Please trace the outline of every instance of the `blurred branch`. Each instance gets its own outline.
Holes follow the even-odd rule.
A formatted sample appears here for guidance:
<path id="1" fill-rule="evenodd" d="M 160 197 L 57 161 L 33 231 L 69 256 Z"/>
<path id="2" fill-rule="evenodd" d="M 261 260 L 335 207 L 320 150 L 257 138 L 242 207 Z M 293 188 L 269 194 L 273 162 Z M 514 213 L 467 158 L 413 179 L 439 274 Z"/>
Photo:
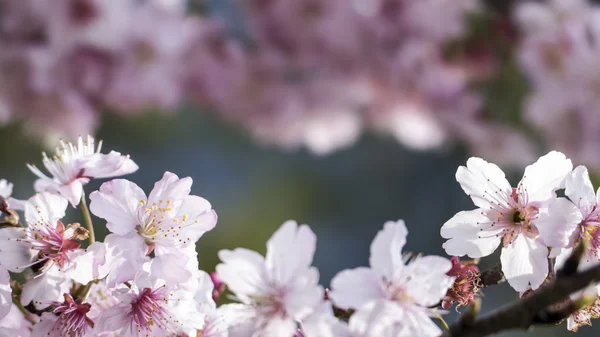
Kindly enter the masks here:
<path id="1" fill-rule="evenodd" d="M 462 317 L 455 323 L 451 325 L 449 330 L 443 333 L 440 337 L 480 337 L 495 334 L 502 331 L 516 329 L 527 329 L 532 326 L 559 322 L 582 307 L 587 301 L 575 301 L 582 305 L 568 305 L 559 309 L 555 308 L 569 299 L 570 294 L 583 289 L 593 283 L 600 282 L 600 265 L 582 272 L 573 272 L 573 267 L 577 269 L 581 256 L 582 248 L 577 248 L 562 269 L 568 272 L 558 272 L 556 280 L 532 293 L 528 296 L 505 306 L 476 320 L 477 308 L 472 308 L 466 313 L 467 317 Z"/>

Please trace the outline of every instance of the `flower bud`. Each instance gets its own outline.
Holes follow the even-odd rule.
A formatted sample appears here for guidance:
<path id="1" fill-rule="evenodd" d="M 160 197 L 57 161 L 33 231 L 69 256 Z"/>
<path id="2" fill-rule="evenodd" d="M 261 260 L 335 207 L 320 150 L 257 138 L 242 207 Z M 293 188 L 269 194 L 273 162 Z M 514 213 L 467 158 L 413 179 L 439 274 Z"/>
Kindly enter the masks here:
<path id="1" fill-rule="evenodd" d="M 216 272 L 211 272 L 210 275 L 211 280 L 213 283 L 214 287 L 212 295 L 214 301 L 217 301 L 222 293 L 225 291 L 226 287 L 225 283 L 221 280 Z"/>

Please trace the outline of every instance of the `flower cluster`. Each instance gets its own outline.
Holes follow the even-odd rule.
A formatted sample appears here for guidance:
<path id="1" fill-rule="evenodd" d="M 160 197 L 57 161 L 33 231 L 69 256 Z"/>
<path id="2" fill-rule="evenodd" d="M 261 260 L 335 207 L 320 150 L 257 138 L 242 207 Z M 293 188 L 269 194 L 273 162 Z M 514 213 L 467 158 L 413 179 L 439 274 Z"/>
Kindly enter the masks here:
<path id="1" fill-rule="evenodd" d="M 403 221 L 387 222 L 371 244 L 370 266 L 341 271 L 331 282 L 331 291 L 326 291 L 319 283 L 319 273 L 312 264 L 316 246 L 316 236 L 309 226 L 287 221 L 268 239 L 266 256 L 244 248 L 220 251 L 216 273 L 210 274 L 198 268 L 196 245 L 203 235 L 215 227 L 218 218 L 209 201 L 191 193 L 192 180 L 167 171 L 148 194 L 134 183 L 124 179 L 109 180 L 89 194 L 89 212 L 84 187 L 90 179 L 122 176 L 138 169 L 128 156 L 116 152 L 102 153 L 91 136 L 76 143 L 62 143 L 54 157 L 42 156 L 48 175 L 29 164 L 31 171 L 39 178 L 34 185 L 36 192 L 30 199 L 20 202 L 26 223 L 16 222 L 0 227 L 0 335 L 23 337 L 96 337 L 131 336 L 223 337 L 232 336 L 292 337 L 296 334 L 311 337 L 437 336 L 442 332 L 430 317 L 440 315 L 436 308 L 447 295 L 455 280 L 452 261 L 442 257 L 402 254 L 408 231 Z M 96 241 L 90 210 L 110 232 L 103 240 Z M 66 213 L 76 207 L 80 208 L 84 216 L 83 224 L 64 222 Z M 214 300 L 227 289 L 234 303 L 217 306 Z M 12 186 L 3 180 L 3 199 L 9 199 Z M 335 316 L 334 310 L 353 314 L 348 322 Z M 13 211 L 7 202 L 2 212 Z"/>
<path id="2" fill-rule="evenodd" d="M 442 226 L 441 235 L 448 240 L 442 245 L 448 254 L 459 256 L 467 255 L 475 259 L 490 255 L 501 245 L 500 258 L 504 275 L 511 286 L 522 295 L 536 290 L 553 278 L 554 272 L 564 265 L 576 246 L 581 245 L 584 249 L 578 270 L 586 270 L 600 263 L 600 192 L 595 193 L 586 167 L 580 165 L 574 169 L 570 159 L 560 152 L 553 151 L 543 156 L 526 168 L 523 179 L 513 188 L 499 167 L 480 158 L 469 158 L 466 166 L 461 166 L 456 173 L 457 180 L 478 209 L 459 212 Z M 590 324 L 590 318 L 598 318 L 598 303 L 575 312 L 569 320 L 569 330 L 576 330 L 581 324 Z M 574 300 L 584 295 L 596 298 L 600 293 L 600 287 L 593 285 L 584 291 L 572 294 Z M 559 196 L 557 190 L 562 190 L 565 196 Z"/>
<path id="3" fill-rule="evenodd" d="M 19 120 L 36 135 L 45 134 L 52 140 L 58 135 L 72 137 L 98 128 L 101 110 L 107 108 L 124 116 L 156 110 L 173 112 L 183 100 L 190 101 L 246 128 L 259 141 L 287 148 L 305 147 L 317 154 L 326 154 L 354 143 L 366 129 L 392 136 L 408 148 L 422 150 L 441 147 L 453 138 L 466 141 L 475 153 L 495 154 L 509 161 L 515 161 L 506 152 L 518 147 L 523 152 L 518 158 L 532 157 L 532 148 L 520 134 L 500 123 L 492 122 L 483 112 L 480 95 L 470 88 L 489 73 L 491 55 L 468 47 L 469 24 L 467 18 L 483 11 L 479 0 L 378 0 L 372 1 L 304 0 L 240 1 L 230 11 L 242 16 L 232 22 L 231 15 L 219 15 L 219 10 L 209 16 L 186 13 L 186 0 L 59 0 L 51 6 L 34 0 L 0 1 L 0 124 Z M 449 54 L 450 45 L 460 45 L 460 52 Z"/>

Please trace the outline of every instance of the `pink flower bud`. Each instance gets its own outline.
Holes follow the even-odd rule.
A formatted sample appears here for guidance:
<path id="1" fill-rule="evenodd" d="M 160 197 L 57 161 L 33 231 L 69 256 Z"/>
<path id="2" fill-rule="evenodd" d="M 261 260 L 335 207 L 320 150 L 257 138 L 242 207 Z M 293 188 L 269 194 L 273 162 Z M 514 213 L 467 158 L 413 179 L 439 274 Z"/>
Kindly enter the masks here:
<path id="1" fill-rule="evenodd" d="M 212 272 L 208 275 L 210 275 L 211 280 L 213 283 L 214 287 L 212 295 L 214 301 L 217 301 L 222 293 L 225 291 L 226 287 L 225 283 L 221 280 L 216 272 Z"/>

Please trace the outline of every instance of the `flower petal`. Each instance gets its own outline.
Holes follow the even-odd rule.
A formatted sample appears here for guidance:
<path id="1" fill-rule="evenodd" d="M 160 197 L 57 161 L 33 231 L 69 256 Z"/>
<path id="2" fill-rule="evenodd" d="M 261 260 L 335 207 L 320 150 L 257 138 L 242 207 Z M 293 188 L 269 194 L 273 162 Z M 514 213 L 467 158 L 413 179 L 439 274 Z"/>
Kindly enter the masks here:
<path id="1" fill-rule="evenodd" d="M 87 177 L 96 178 L 107 178 L 120 176 L 132 173 L 138 170 L 138 165 L 130 159 L 128 155 L 123 155 L 120 153 L 112 150 L 109 154 L 96 153 L 81 158 L 78 164 L 83 170 L 83 175 Z"/>
<path id="2" fill-rule="evenodd" d="M 377 233 L 370 247 L 370 257 L 369 261 L 372 269 L 388 280 L 392 279 L 395 271 L 401 270 L 404 266 L 404 262 L 402 258 L 401 252 L 406 242 L 408 231 L 403 220 L 398 220 L 397 222 L 389 221 L 384 224 L 384 228 Z"/>
<path id="3" fill-rule="evenodd" d="M 379 275 L 373 270 L 365 267 L 360 267 L 349 270 L 344 270 L 335 275 L 331 282 L 331 290 L 328 297 L 339 307 L 343 309 L 358 308 L 370 301 L 377 300 L 386 298 L 383 289 L 383 281 Z"/>
<path id="4" fill-rule="evenodd" d="M 501 258 L 502 270 L 509 284 L 518 292 L 522 293 L 530 289 L 535 290 L 539 288 L 548 274 L 548 248 L 538 240 L 528 238 L 523 235 L 519 235 L 512 244 L 502 249 Z"/>
<path id="5" fill-rule="evenodd" d="M 219 277 L 228 287 L 233 292 L 241 299 L 247 299 L 249 295 L 258 295 L 267 294 L 270 288 L 266 279 L 266 273 L 264 265 L 264 258 L 259 254 L 253 251 L 242 248 L 238 248 L 232 251 L 230 250 L 222 250 L 218 252 L 219 257 L 223 263 L 216 266 L 216 270 Z"/>
<path id="6" fill-rule="evenodd" d="M 549 206 L 547 212 L 541 213 L 535 223 L 541 237 L 546 245 L 553 248 L 565 248 L 574 244 L 578 235 L 577 231 L 579 223 L 584 219 L 579 208 L 566 198 L 556 198 Z M 594 195 L 592 190 L 592 197 Z"/>
<path id="7" fill-rule="evenodd" d="M 120 235 L 125 235 L 135 230 L 136 226 L 140 225 L 137 213 L 140 203 L 146 201 L 146 196 L 142 189 L 132 182 L 122 179 L 117 179 L 103 183 L 99 190 L 90 194 L 90 211 L 95 215 L 106 220 L 108 229 L 113 233 Z"/>
<path id="8" fill-rule="evenodd" d="M 463 166 L 459 167 L 456 173 L 456 178 L 459 183 L 466 194 L 470 196 L 476 206 L 486 209 L 498 203 L 493 198 L 489 197 L 495 195 L 506 196 L 510 196 L 512 191 L 511 185 L 505 177 L 504 172 L 496 165 L 488 162 L 480 158 L 472 157 L 467 162 L 467 167 Z"/>
<path id="9" fill-rule="evenodd" d="M 143 264 L 148 261 L 148 257 L 145 255 L 147 248 L 145 240 L 135 233 L 130 233 L 127 235 L 122 236 L 114 234 L 109 234 L 104 240 L 106 251 L 106 265 L 110 273 L 107 279 L 107 286 L 113 287 L 120 283 L 132 280 L 135 276 L 142 268 Z"/>
<path id="10" fill-rule="evenodd" d="M 295 221 L 291 220 L 285 222 L 272 236 L 267 243 L 267 253 L 265 259 L 265 266 L 273 282 L 277 285 L 284 286 L 291 282 L 297 274 L 302 272 L 311 266 L 316 247 L 316 236 L 307 225 L 300 225 L 299 227 Z"/>
<path id="11" fill-rule="evenodd" d="M 564 187 L 565 179 L 573 168 L 571 160 L 566 158 L 564 153 L 553 151 L 541 157 L 533 164 L 526 167 L 523 177 L 518 188 L 524 190 L 527 196 L 529 202 L 545 202 L 555 197 L 555 191 Z"/>
<path id="12" fill-rule="evenodd" d="M 476 258 L 487 256 L 494 252 L 500 243 L 500 239 L 496 234 L 500 233 L 502 229 L 496 230 L 491 230 L 491 221 L 483 214 L 480 208 L 475 210 L 459 212 L 442 226 L 440 233 L 443 238 L 450 239 L 442 245 L 448 255 L 455 256 L 459 256 L 468 255 L 469 257 Z"/>
<path id="13" fill-rule="evenodd" d="M 407 291 L 416 303 L 424 307 L 428 307 L 436 305 L 443 299 L 449 289 L 452 285 L 455 278 L 445 275 L 452 267 L 452 263 L 448 259 L 438 256 L 425 256 L 417 258 L 407 265 L 405 269 L 400 276 L 406 281 L 402 282 L 405 286 Z"/>
<path id="14" fill-rule="evenodd" d="M 581 211 L 585 216 L 591 213 L 596 203 L 596 197 L 591 180 L 590 180 L 587 168 L 583 166 L 579 166 L 574 169 L 572 173 L 567 176 L 565 182 L 565 194 Z"/>
<path id="15" fill-rule="evenodd" d="M 176 215 L 179 208 L 187 196 L 189 195 L 193 181 L 190 177 L 180 178 L 176 175 L 170 172 L 165 172 L 161 180 L 155 183 L 153 190 L 150 193 L 148 197 L 148 203 L 151 204 L 156 203 L 157 205 L 162 203 L 168 203 L 173 210 L 167 214 L 172 217 Z"/>
<path id="16" fill-rule="evenodd" d="M 16 272 L 19 273 L 24 271 L 23 266 L 29 265 L 33 254 L 29 248 L 22 244 L 19 240 L 25 238 L 25 231 L 21 228 L 4 228 L 0 230 L 0 264 L 12 272 Z"/>
<path id="17" fill-rule="evenodd" d="M 12 305 L 12 290 L 10 284 L 10 276 L 7 270 L 4 266 L 0 265 L 0 320 L 8 314 L 11 309 Z"/>
<path id="18" fill-rule="evenodd" d="M 30 198 L 25 205 L 25 217 L 27 222 L 30 226 L 39 223 L 46 223 L 56 227 L 56 221 L 65 216 L 65 212 L 69 202 L 64 197 L 46 192 L 41 192 Z"/>

